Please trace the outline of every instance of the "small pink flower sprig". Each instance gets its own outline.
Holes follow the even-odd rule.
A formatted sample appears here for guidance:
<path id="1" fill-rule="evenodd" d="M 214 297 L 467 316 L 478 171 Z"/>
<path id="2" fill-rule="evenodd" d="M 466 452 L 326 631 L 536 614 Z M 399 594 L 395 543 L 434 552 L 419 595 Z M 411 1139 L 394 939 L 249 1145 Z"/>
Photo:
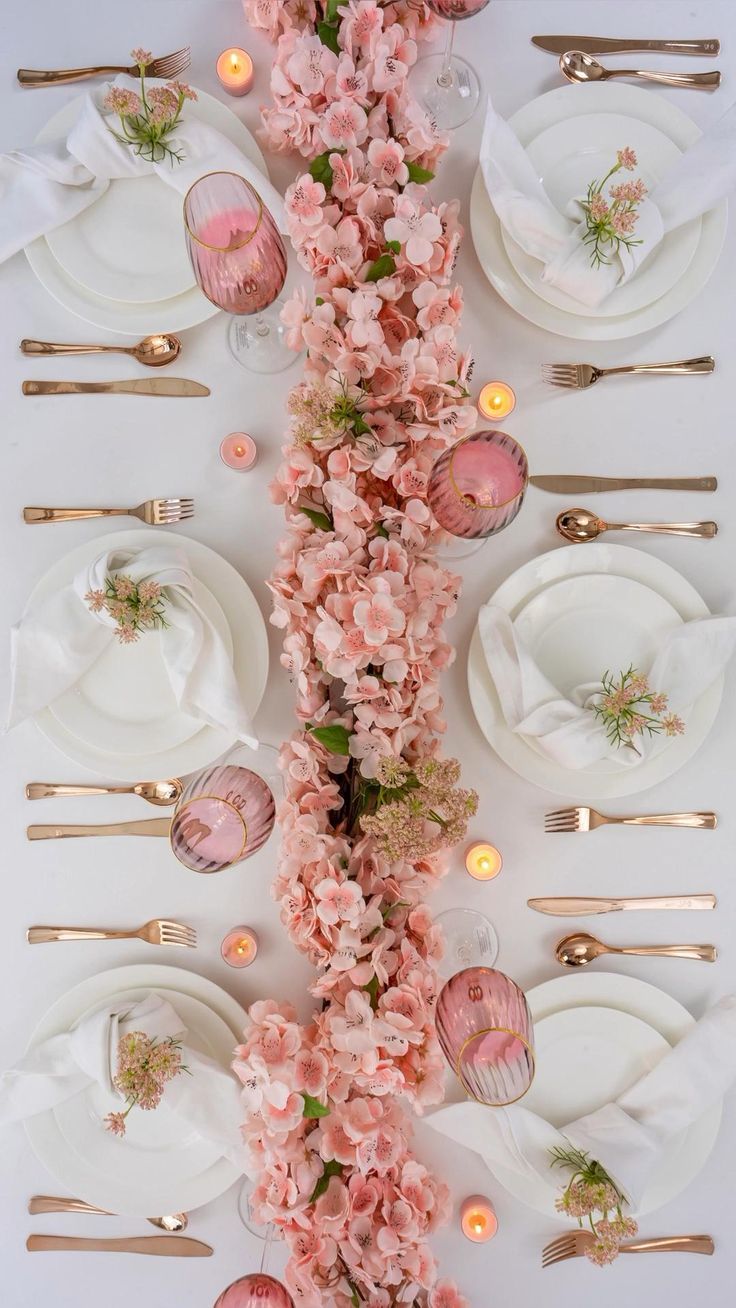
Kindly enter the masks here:
<path id="1" fill-rule="evenodd" d="M 130 53 L 138 67 L 140 79 L 140 94 L 122 87 L 112 87 L 105 98 L 104 107 L 116 113 L 120 121 L 122 134 L 110 129 L 116 140 L 132 149 L 136 155 L 152 163 L 162 162 L 167 156 L 172 166 L 183 161 L 184 155 L 166 142 L 180 122 L 183 105 L 186 100 L 197 101 L 197 94 L 190 86 L 177 80 L 146 90 L 145 71 L 153 56 L 149 51 L 138 48 Z"/>
<path id="2" fill-rule="evenodd" d="M 596 1240 L 583 1251 L 590 1261 L 600 1266 L 612 1263 L 618 1255 L 622 1241 L 636 1235 L 639 1226 L 632 1218 L 624 1216 L 622 1209 L 629 1201 L 600 1163 L 585 1152 L 571 1147 L 567 1149 L 556 1147 L 550 1151 L 552 1168 L 557 1166 L 569 1169 L 571 1177 L 563 1193 L 555 1202 L 556 1210 L 576 1219 L 582 1228 L 585 1218 Z"/>
<path id="3" fill-rule="evenodd" d="M 603 196 L 603 188 L 611 177 L 622 169 L 633 171 L 637 163 L 636 153 L 626 146 L 617 152 L 617 161 L 601 181 L 594 180 L 589 184 L 586 199 L 582 203 L 586 219 L 586 233 L 582 240 L 591 246 L 591 263 L 595 268 L 610 262 L 609 255 L 617 253 L 621 244 L 628 248 L 643 243 L 632 236 L 638 219 L 637 206 L 647 194 L 647 188 L 640 178 L 620 183 L 610 188 L 608 197 Z"/>
<path id="4" fill-rule="evenodd" d="M 136 584 L 129 576 L 118 574 L 113 577 L 105 577 L 105 590 L 99 589 L 88 591 L 83 598 L 93 613 L 106 611 L 117 624 L 116 636 L 121 644 L 135 643 L 139 638 L 141 632 L 167 628 L 168 624 L 165 619 L 165 602 L 160 584 L 154 581 L 147 581 Z"/>
<path id="5" fill-rule="evenodd" d="M 166 1084 L 182 1072 L 187 1072 L 188 1068 L 182 1064 L 180 1042 L 171 1037 L 159 1042 L 140 1031 L 127 1034 L 119 1041 L 117 1055 L 117 1070 L 113 1078 L 113 1085 L 126 1099 L 125 1111 L 111 1112 L 105 1118 L 106 1129 L 116 1135 L 124 1137 L 126 1130 L 126 1118 L 135 1105 L 146 1111 L 157 1109 L 163 1095 Z"/>
<path id="6" fill-rule="evenodd" d="M 669 737 L 684 734 L 685 725 L 679 716 L 671 712 L 667 713 L 668 699 L 666 694 L 651 690 L 646 677 L 642 675 L 631 665 L 627 671 L 619 673 L 617 678 L 607 671 L 602 678 L 603 693 L 591 709 L 605 727 L 608 740 L 619 748 L 625 746 L 636 750 L 635 738 L 646 734 L 650 737 L 662 733 Z"/>

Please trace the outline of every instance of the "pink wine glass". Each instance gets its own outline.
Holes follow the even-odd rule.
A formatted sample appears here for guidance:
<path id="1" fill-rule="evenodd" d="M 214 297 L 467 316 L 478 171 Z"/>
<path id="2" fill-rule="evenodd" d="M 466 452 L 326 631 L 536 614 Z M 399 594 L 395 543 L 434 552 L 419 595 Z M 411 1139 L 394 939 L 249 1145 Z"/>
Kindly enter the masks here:
<path id="1" fill-rule="evenodd" d="M 187 192 L 184 202 L 184 218 L 187 249 L 197 283 L 205 296 L 218 307 L 233 315 L 229 330 L 229 343 L 234 356 L 243 366 L 258 372 L 277 372 L 290 365 L 297 355 L 286 346 L 277 297 L 285 282 L 287 267 L 287 254 L 276 224 L 257 192 L 242 176 L 229 172 L 212 172 L 198 179 Z"/>
<path id="2" fill-rule="evenodd" d="M 533 1023 L 524 994 L 514 982 L 498 970 L 476 966 L 459 972 L 445 984 L 438 997 L 435 1016 L 437 1033 L 444 1055 L 466 1091 L 475 1100 L 491 1106 L 507 1105 L 521 1098 L 529 1090 L 534 1074 Z"/>
<path id="3" fill-rule="evenodd" d="M 442 18 L 448 20 L 445 54 L 430 54 L 418 60 L 410 75 L 411 88 L 438 128 L 443 131 L 459 127 L 473 115 L 479 103 L 481 91 L 478 75 L 469 63 L 453 53 L 456 23 L 477 14 L 488 5 L 489 0 L 426 0 L 429 9 Z"/>
<path id="4" fill-rule="evenodd" d="M 247 1275 L 235 1281 L 222 1292 L 215 1303 L 214 1308 L 294 1308 L 293 1299 L 281 1282 L 262 1272 Z"/>
<path id="5" fill-rule="evenodd" d="M 528 482 L 528 463 L 524 450 L 512 437 L 496 429 L 478 432 L 460 441 L 440 455 L 432 469 L 427 492 L 429 504 L 439 524 L 454 537 L 482 540 L 502 530 L 515 518 L 521 507 Z"/>
<path id="6" fill-rule="evenodd" d="M 177 805 L 170 829 L 170 840 L 173 851 L 179 861 L 192 870 L 203 873 L 218 872 L 253 855 L 267 840 L 274 826 L 275 806 L 273 794 L 264 780 L 248 768 L 225 764 L 214 766 L 198 774 L 186 786 Z"/>

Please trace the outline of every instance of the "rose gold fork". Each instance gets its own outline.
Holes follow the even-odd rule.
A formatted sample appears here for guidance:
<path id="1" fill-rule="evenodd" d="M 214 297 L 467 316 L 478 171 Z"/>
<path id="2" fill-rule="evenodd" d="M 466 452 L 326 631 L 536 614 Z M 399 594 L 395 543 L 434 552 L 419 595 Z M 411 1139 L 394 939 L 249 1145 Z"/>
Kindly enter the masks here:
<path id="1" fill-rule="evenodd" d="M 620 1253 L 675 1252 L 692 1253 L 710 1255 L 714 1253 L 714 1241 L 710 1235 L 689 1235 L 637 1240 L 620 1244 Z M 583 1230 L 574 1230 L 566 1233 L 546 1245 L 542 1252 L 542 1266 L 547 1267 L 568 1259 L 583 1256 L 586 1250 L 594 1244 L 595 1238 L 591 1232 Z"/>
<path id="2" fill-rule="evenodd" d="M 27 942 L 32 943 L 41 943 L 61 941 L 124 939 L 138 939 L 153 945 L 165 945 L 187 947 L 196 947 L 197 941 L 196 931 L 190 927 L 170 920 L 152 919 L 136 930 L 111 930 L 100 928 L 86 928 L 43 926 L 33 926 L 27 930 Z"/>
<path id="3" fill-rule="evenodd" d="M 23 511 L 24 522 L 31 524 L 87 519 L 111 516 L 134 516 L 148 525 L 167 525 L 190 518 L 194 515 L 194 500 L 186 498 L 151 499 L 131 508 L 65 508 L 25 507 Z"/>
<path id="4" fill-rule="evenodd" d="M 602 378 L 610 376 L 632 374 L 665 375 L 688 375 L 712 373 L 715 368 L 715 360 L 711 355 L 665 363 L 641 364 L 607 368 L 598 368 L 588 363 L 574 364 L 557 364 L 543 365 L 542 372 L 543 380 L 553 386 L 576 389 L 585 389 L 593 385 Z"/>
<path id="5" fill-rule="evenodd" d="M 622 817 L 604 815 L 589 807 L 580 806 L 566 809 L 556 810 L 545 814 L 545 832 L 587 832 L 608 824 L 623 825 L 714 829 L 717 825 L 717 815 L 712 812 L 692 812 Z"/>
<path id="6" fill-rule="evenodd" d="M 125 66 L 102 65 L 97 66 L 58 70 L 44 70 L 18 69 L 17 78 L 20 85 L 29 88 L 73 82 L 103 74 L 120 73 L 137 78 L 139 74 L 139 65 Z M 145 66 L 145 75 L 150 78 L 172 79 L 177 77 L 190 65 L 191 59 L 190 47 L 185 47 L 166 56 L 154 59 Z"/>

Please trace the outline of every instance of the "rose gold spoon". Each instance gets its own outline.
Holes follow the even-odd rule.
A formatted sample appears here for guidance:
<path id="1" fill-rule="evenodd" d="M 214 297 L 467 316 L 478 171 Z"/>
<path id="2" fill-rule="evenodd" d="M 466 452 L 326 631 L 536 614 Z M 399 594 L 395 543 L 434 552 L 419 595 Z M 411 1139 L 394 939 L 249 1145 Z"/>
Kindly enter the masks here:
<path id="1" fill-rule="evenodd" d="M 137 345 L 128 347 L 108 345 L 63 344 L 27 339 L 22 340 L 20 346 L 22 352 L 27 355 L 72 355 L 96 353 L 115 352 L 132 356 L 140 363 L 152 367 L 162 367 L 174 361 L 181 351 L 181 342 L 177 336 L 166 334 L 157 334 L 144 337 Z"/>

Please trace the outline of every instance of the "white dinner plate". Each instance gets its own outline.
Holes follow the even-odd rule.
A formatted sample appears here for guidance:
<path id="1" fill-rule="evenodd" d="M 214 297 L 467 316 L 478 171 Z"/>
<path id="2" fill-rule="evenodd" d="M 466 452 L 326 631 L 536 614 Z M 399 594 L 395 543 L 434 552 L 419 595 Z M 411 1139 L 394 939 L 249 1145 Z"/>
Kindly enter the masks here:
<path id="1" fill-rule="evenodd" d="M 622 141 L 635 150 L 637 157 L 636 176 L 641 177 L 650 193 L 683 153 L 673 141 L 661 131 L 632 117 L 616 114 L 590 114 L 555 124 L 543 131 L 528 144 L 527 153 L 550 200 L 561 213 L 565 213 L 569 202 L 586 193 L 590 181 L 604 177 L 614 162 Z M 607 318 L 635 312 L 647 306 L 673 287 L 684 274 L 692 259 L 700 239 L 701 221 L 699 217 L 666 234 L 628 283 L 614 291 L 598 307 L 587 307 L 541 279 L 542 265 L 519 246 L 504 227 L 501 233 L 505 249 L 516 272 L 537 296 L 564 311 L 586 317 Z M 611 179 L 604 190 L 626 178 L 629 174 L 621 173 Z"/>
<path id="2" fill-rule="evenodd" d="M 720 676 L 690 709 L 686 733 L 673 739 L 638 765 L 614 772 L 597 771 L 599 765 L 583 770 L 565 769 L 537 751 L 525 738 L 508 728 L 487 666 L 477 625 L 469 649 L 468 680 L 470 699 L 481 731 L 502 760 L 520 775 L 549 791 L 593 803 L 642 791 L 675 773 L 694 755 L 708 735 L 720 706 L 724 679 Z M 505 609 L 514 620 L 523 605 L 555 583 L 570 576 L 611 574 L 633 580 L 657 592 L 685 622 L 708 615 L 708 607 L 691 584 L 679 572 L 660 560 L 632 547 L 597 542 L 583 546 L 567 545 L 533 559 L 510 576 L 488 601 Z M 598 678 L 605 667 L 598 667 L 588 679 Z"/>
<path id="3" fill-rule="evenodd" d="M 264 693 L 268 670 L 268 640 L 264 620 L 254 595 L 240 574 L 219 555 L 199 542 L 167 530 L 167 537 L 184 550 L 192 571 L 212 595 L 226 617 L 232 639 L 234 672 L 248 713 L 253 719 Z M 45 736 L 73 761 L 99 775 L 122 781 L 136 781 L 147 775 L 180 775 L 199 770 L 220 756 L 234 744 L 233 738 L 224 730 L 206 725 L 174 746 L 156 751 L 140 751 L 122 754 L 96 747 L 75 735 L 55 715 L 49 707 L 36 714 L 35 720 Z M 66 584 L 104 548 L 108 550 L 141 548 L 161 542 L 160 530 L 136 529 L 109 534 L 90 540 L 56 562 L 34 588 L 29 603 L 56 591 Z M 133 646 L 120 651 L 124 656 Z"/>
<path id="4" fill-rule="evenodd" d="M 144 1217 L 152 1214 L 192 1210 L 209 1202 L 230 1187 L 241 1175 L 238 1169 L 224 1158 L 220 1158 L 197 1174 L 171 1184 L 160 1170 L 152 1183 L 142 1187 L 126 1183 L 122 1174 L 101 1171 L 92 1160 L 79 1154 L 64 1138 L 54 1112 L 46 1112 L 27 1119 L 24 1124 L 29 1141 L 37 1157 L 67 1192 L 97 1206 L 131 1217 Z M 109 1001 L 122 992 L 155 990 L 166 997 L 169 990 L 174 1006 L 183 996 L 190 996 L 212 1010 L 229 1028 L 237 1045 L 250 1021 L 241 1006 L 216 984 L 183 968 L 157 965 L 141 965 L 112 969 L 88 978 L 59 998 L 46 1013 L 31 1037 L 29 1048 L 54 1035 L 68 1030 L 86 1012 Z"/>
<path id="5" fill-rule="evenodd" d="M 725 200 L 702 217 L 699 244 L 685 273 L 673 287 L 653 303 L 631 314 L 599 319 L 565 311 L 547 303 L 526 286 L 514 268 L 504 248 L 501 226 L 489 199 L 479 166 L 473 182 L 470 204 L 470 222 L 474 245 L 483 271 L 502 299 L 525 319 L 553 333 L 570 338 L 588 340 L 607 340 L 628 338 L 663 324 L 691 302 L 710 278 L 718 262 L 725 236 L 728 208 Z M 592 113 L 624 114 L 662 131 L 680 150 L 685 150 L 701 136 L 700 128 L 672 102 L 637 87 L 600 84 L 588 86 L 583 97 L 575 86 L 560 87 L 530 102 L 509 119 L 509 124 L 525 147 L 546 128 Z"/>
<path id="6" fill-rule="evenodd" d="M 93 748 L 122 755 L 153 754 L 177 746 L 201 730 L 203 723 L 178 709 L 162 656 L 160 630 L 144 633 L 136 644 L 123 646 L 115 639 L 77 684 L 49 706 L 50 711 L 68 732 Z M 232 661 L 233 647 L 230 629 L 221 607 L 206 587 L 193 578 L 193 592 L 195 601 L 215 627 Z"/>
<path id="7" fill-rule="evenodd" d="M 143 304 L 109 298 L 83 285 L 60 265 L 46 237 L 40 237 L 25 248 L 25 253 L 37 278 L 54 299 L 73 314 L 94 326 L 120 334 L 140 336 L 154 332 L 174 332 L 186 329 L 208 319 L 219 311 L 194 284 L 180 294 Z M 205 92 L 200 92 L 196 108 L 200 119 L 223 134 L 254 164 L 268 177 L 268 170 L 262 153 L 253 136 L 230 108 Z M 78 115 L 84 97 L 78 97 L 67 104 L 46 124 L 37 137 L 38 142 L 54 140 L 68 132 Z M 121 185 L 148 187 L 146 180 L 139 179 L 126 183 L 114 182 L 109 190 Z M 177 193 L 178 221 L 183 246 L 183 221 L 181 217 L 181 198 Z M 90 216 L 105 200 L 104 196 L 85 212 Z M 159 182 L 162 189 L 172 191 Z"/>

